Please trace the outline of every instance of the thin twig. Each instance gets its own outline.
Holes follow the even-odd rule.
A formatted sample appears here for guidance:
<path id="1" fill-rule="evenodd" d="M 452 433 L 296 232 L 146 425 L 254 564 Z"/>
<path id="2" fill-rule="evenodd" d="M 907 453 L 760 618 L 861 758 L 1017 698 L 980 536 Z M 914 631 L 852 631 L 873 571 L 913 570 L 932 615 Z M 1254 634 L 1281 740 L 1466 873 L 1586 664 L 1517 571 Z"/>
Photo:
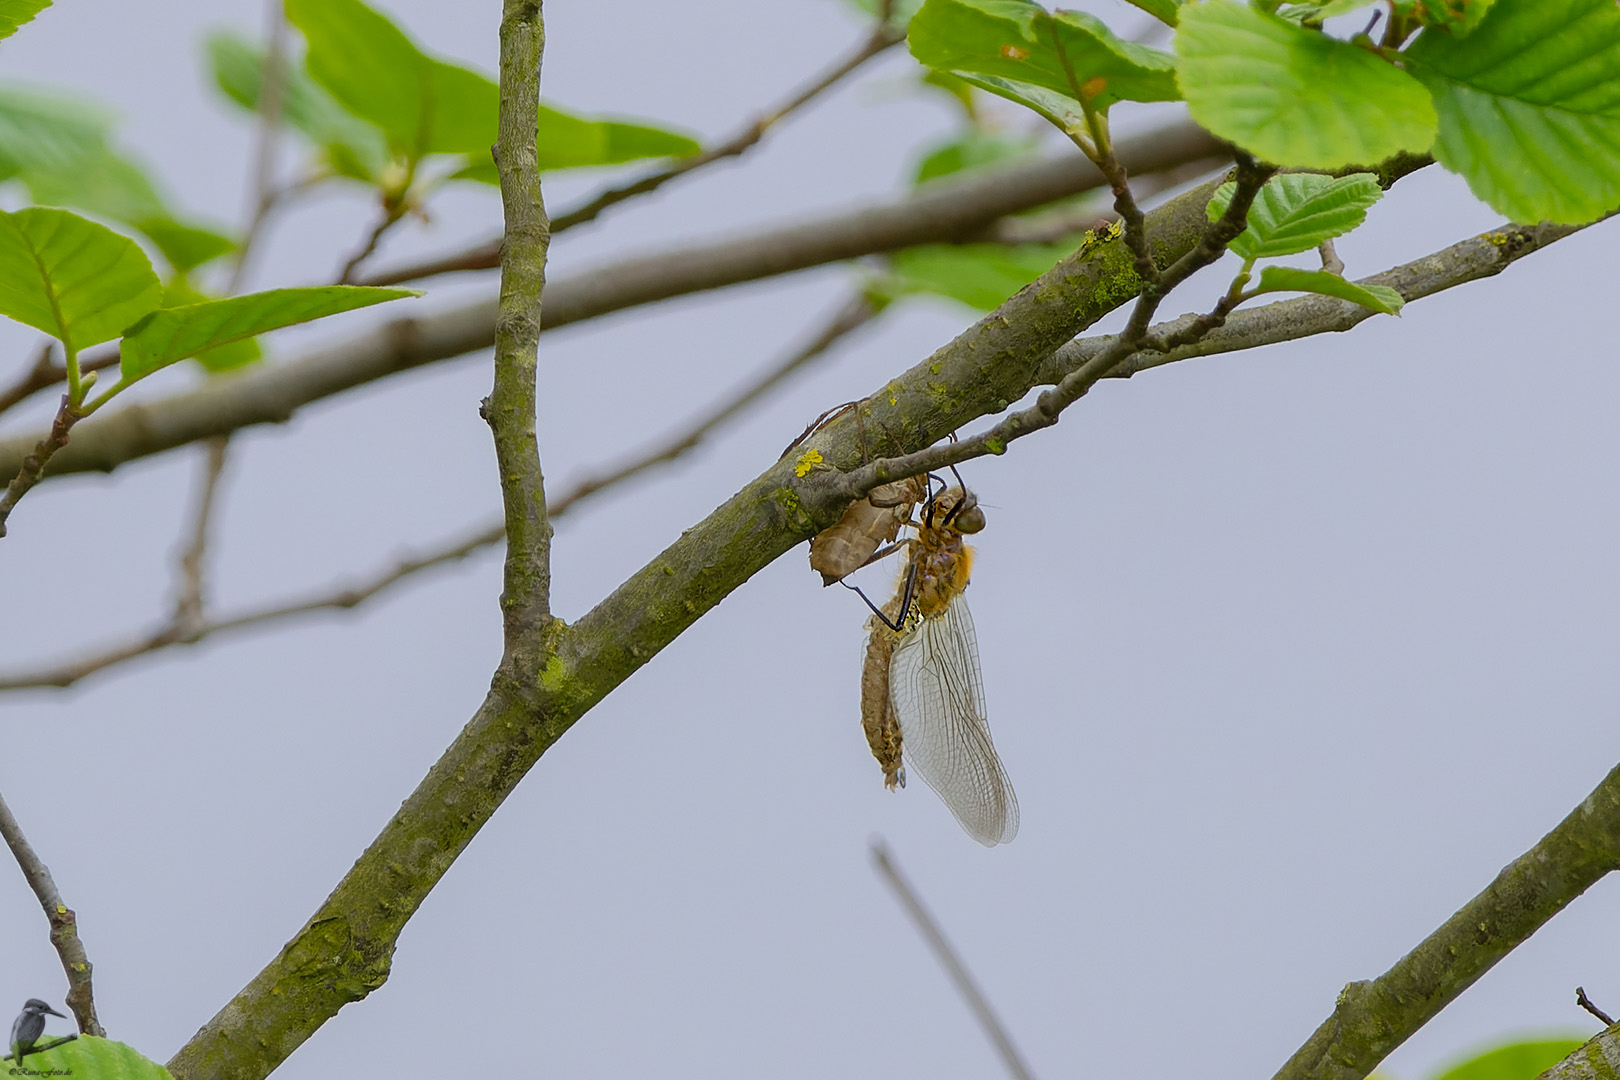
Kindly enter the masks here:
<path id="1" fill-rule="evenodd" d="M 940 962 L 995 1048 L 1013 1080 L 1033 1080 L 1033 1075 L 979 987 L 933 917 L 898 867 L 883 840 L 873 839 L 871 850 L 874 864 L 927 944 Z"/>
<path id="2" fill-rule="evenodd" d="M 504 540 L 504 524 L 497 522 L 478 528 L 421 555 L 405 557 L 361 583 L 341 585 L 303 599 L 264 606 L 239 614 L 210 620 L 202 619 L 200 602 L 195 620 L 185 621 L 178 610 L 165 626 L 73 661 L 0 677 L 0 692 L 25 689 L 65 688 L 101 671 L 175 645 L 194 644 L 208 637 L 323 611 L 352 609 L 405 579 L 423 571 L 458 560 Z M 789 376 L 823 354 L 840 339 L 872 320 L 879 311 L 863 295 L 848 302 L 802 347 L 705 412 L 687 426 L 633 460 L 601 472 L 588 473 L 548 506 L 548 517 L 554 520 L 582 501 L 658 465 L 678 458 Z M 211 494 L 206 486 L 198 512 L 192 550 L 198 551 Z M 217 480 L 211 461 L 209 477 Z"/>
<path id="3" fill-rule="evenodd" d="M 685 429 L 660 441 L 656 446 L 605 472 L 585 474 L 562 498 L 552 505 L 553 516 L 562 512 L 575 502 L 662 463 L 672 461 L 694 448 L 712 431 L 747 408 L 789 376 L 824 354 L 837 341 L 873 320 L 881 311 L 866 295 L 858 295 L 841 307 L 811 339 L 772 368 L 765 370 L 728 398 L 711 406 Z"/>
<path id="4" fill-rule="evenodd" d="M 718 161 L 741 155 L 758 143 L 772 127 L 834 86 L 868 61 L 905 39 L 904 33 L 890 26 L 881 18 L 868 37 L 845 58 L 777 106 L 761 113 L 729 138 L 709 148 L 623 186 L 605 190 L 574 209 L 559 214 L 552 222 L 553 233 L 592 221 L 606 208 L 633 197 L 652 192 L 671 180 Z"/>
<path id="5" fill-rule="evenodd" d="M 383 236 L 401 221 L 406 215 L 409 207 L 402 194 L 398 197 L 388 196 L 383 199 L 382 212 L 377 222 L 362 245 L 347 261 L 336 279 L 336 284 L 356 284 L 355 275 L 359 268 L 376 250 Z"/>
<path id="6" fill-rule="evenodd" d="M 501 525 L 485 526 L 426 555 L 402 557 L 395 565 L 360 583 L 341 586 L 306 599 L 264 606 L 231 616 L 207 620 L 183 631 L 171 621 L 156 631 L 72 662 L 30 673 L 0 678 L 0 691 L 50 687 L 65 688 L 90 675 L 169 646 L 196 643 L 208 637 L 323 611 L 352 609 L 396 583 L 429 568 L 459 560 L 473 552 L 501 541 L 504 534 Z"/>
<path id="7" fill-rule="evenodd" d="M 7 535 L 6 521 L 19 500 L 38 482 L 50 458 L 67 443 L 70 430 L 79 418 L 77 412 L 72 408 L 68 394 L 63 396 L 49 433 L 35 445 L 34 451 L 25 458 L 18 472 L 0 498 L 0 539 Z"/>
<path id="8" fill-rule="evenodd" d="M 92 989 L 92 967 L 78 933 L 75 913 L 65 905 L 48 869 L 29 843 L 5 800 L 0 797 L 0 833 L 16 859 L 30 888 L 41 904 L 50 924 L 50 939 L 59 956 L 69 984 L 66 1000 L 81 1033 L 102 1037 L 106 1034 L 96 1015 Z"/>
<path id="9" fill-rule="evenodd" d="M 1236 187 L 1231 203 L 1220 219 L 1207 227 L 1198 243 L 1163 271 L 1155 270 L 1154 282 L 1144 282 L 1124 331 L 1113 339 L 1109 347 L 1038 396 L 1034 405 L 1013 413 L 977 436 L 893 458 L 877 460 L 843 475 L 838 485 L 850 500 L 862 497 L 875 486 L 942 469 L 976 457 L 1003 453 L 1010 442 L 1056 424 L 1063 412 L 1134 353 L 1146 347 L 1159 352 L 1191 343 L 1223 323 L 1231 299 L 1224 297 L 1215 311 L 1181 328 L 1171 339 L 1153 340 L 1149 322 L 1163 298 L 1196 271 L 1214 262 L 1244 226 L 1250 203 L 1273 170 L 1239 152 Z M 1139 246 L 1131 242 L 1131 233 L 1142 226 L 1127 215 L 1125 231 L 1127 244 L 1135 252 Z M 1145 238 L 1139 247 L 1147 251 Z"/>
<path id="10" fill-rule="evenodd" d="M 268 43 L 260 80 L 255 148 L 250 175 L 249 217 L 243 240 L 236 252 L 226 290 L 226 294 L 235 294 L 244 280 L 250 256 L 279 197 L 273 185 L 287 77 L 286 66 L 288 29 L 282 0 L 266 0 L 267 35 Z"/>
<path id="11" fill-rule="evenodd" d="M 1342 275 L 1346 266 L 1338 256 L 1332 238 L 1322 242 L 1319 247 L 1322 269 L 1330 274 Z"/>
<path id="12" fill-rule="evenodd" d="M 1600 1008 L 1590 1001 L 1585 992 L 1583 987 L 1576 987 L 1576 998 L 1577 1004 L 1601 1021 L 1607 1027 L 1612 1026 L 1617 1022 Z"/>
<path id="13" fill-rule="evenodd" d="M 229 436 L 218 436 L 208 441 L 205 474 L 193 518 L 190 540 L 179 561 L 180 586 L 171 621 L 176 631 L 184 634 L 202 625 L 204 606 L 204 561 L 210 524 L 220 478 L 226 461 Z"/>

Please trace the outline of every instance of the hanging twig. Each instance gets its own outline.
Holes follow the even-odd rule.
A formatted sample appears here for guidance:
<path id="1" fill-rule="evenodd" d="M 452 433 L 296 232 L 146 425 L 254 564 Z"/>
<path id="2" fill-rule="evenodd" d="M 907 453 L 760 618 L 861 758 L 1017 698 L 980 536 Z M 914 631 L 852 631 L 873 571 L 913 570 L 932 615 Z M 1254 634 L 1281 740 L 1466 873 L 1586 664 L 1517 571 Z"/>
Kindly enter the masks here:
<path id="1" fill-rule="evenodd" d="M 267 35 L 268 41 L 260 82 L 254 156 L 250 176 L 249 220 L 242 242 L 236 252 L 226 290 L 226 294 L 235 294 L 246 276 L 249 260 L 270 214 L 283 193 L 274 188 L 274 176 L 287 79 L 286 62 L 288 30 L 282 0 L 266 0 Z"/>
<path id="2" fill-rule="evenodd" d="M 204 561 L 211 519 L 220 478 L 224 468 L 229 441 L 229 436 L 220 436 L 209 440 L 207 446 L 208 451 L 204 477 L 193 519 L 190 539 L 179 561 L 180 583 L 171 622 L 174 629 L 184 635 L 202 625 L 204 605 Z"/>
<path id="3" fill-rule="evenodd" d="M 65 905 L 48 869 L 29 843 L 5 800 L 0 797 L 0 834 L 16 859 L 30 888 L 41 904 L 51 926 L 50 939 L 60 958 L 69 986 L 66 1000 L 81 1033 L 101 1037 L 106 1035 L 96 1015 L 92 989 L 92 966 L 78 933 L 75 913 Z"/>
<path id="4" fill-rule="evenodd" d="M 879 838 L 872 841 L 871 850 L 874 864 L 929 947 L 946 970 L 952 981 L 990 1040 L 1014 1080 L 1032 1080 L 1032 1073 L 975 981 L 933 917 L 895 863 L 885 843 Z"/>

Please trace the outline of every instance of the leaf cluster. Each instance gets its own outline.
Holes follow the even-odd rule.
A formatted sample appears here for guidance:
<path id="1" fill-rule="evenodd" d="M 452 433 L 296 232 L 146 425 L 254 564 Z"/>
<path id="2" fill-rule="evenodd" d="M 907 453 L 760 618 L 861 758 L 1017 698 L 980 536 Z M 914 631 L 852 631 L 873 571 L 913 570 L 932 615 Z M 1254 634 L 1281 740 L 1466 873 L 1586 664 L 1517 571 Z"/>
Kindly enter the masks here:
<path id="1" fill-rule="evenodd" d="M 1082 134 L 1116 102 L 1185 100 L 1193 118 L 1211 132 L 1265 161 L 1296 169 L 1335 170 L 1404 153 L 1429 154 L 1463 177 L 1478 197 L 1517 222 L 1587 223 L 1620 205 L 1620 8 L 1608 0 L 1387 0 L 1376 5 L 1385 30 L 1377 41 L 1364 31 L 1346 40 L 1329 32 L 1328 21 L 1374 6 L 1371 0 L 1329 0 L 1284 4 L 1271 0 L 1141 0 L 1136 4 L 1176 28 L 1173 54 L 1126 42 L 1090 15 L 1047 10 L 1031 0 L 926 0 L 909 26 L 910 48 L 918 61 L 1032 109 L 1072 135 Z"/>

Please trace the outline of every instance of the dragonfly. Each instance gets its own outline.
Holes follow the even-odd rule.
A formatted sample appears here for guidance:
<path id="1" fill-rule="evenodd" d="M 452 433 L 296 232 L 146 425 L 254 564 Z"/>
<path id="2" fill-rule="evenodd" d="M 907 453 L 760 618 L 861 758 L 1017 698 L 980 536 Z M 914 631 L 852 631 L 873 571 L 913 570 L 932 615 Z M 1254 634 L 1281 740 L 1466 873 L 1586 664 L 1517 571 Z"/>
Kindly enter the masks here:
<path id="1" fill-rule="evenodd" d="M 862 595 L 872 609 L 861 679 L 862 725 L 889 789 L 904 788 L 907 762 L 939 796 L 970 836 L 989 847 L 1013 840 L 1020 822 L 1014 790 L 991 739 L 974 625 L 963 594 L 969 582 L 973 554 L 963 537 L 982 531 L 986 521 L 975 496 L 962 485 L 933 491 L 933 480 L 908 490 L 922 501 L 917 521 L 906 519 L 915 534 L 884 549 L 874 542 L 866 563 L 904 549 L 908 555 L 896 595 L 881 608 Z M 858 549 L 876 534 L 875 516 L 856 503 L 845 539 Z M 893 511 L 871 502 L 873 509 Z M 882 501 L 897 498 L 892 491 Z"/>

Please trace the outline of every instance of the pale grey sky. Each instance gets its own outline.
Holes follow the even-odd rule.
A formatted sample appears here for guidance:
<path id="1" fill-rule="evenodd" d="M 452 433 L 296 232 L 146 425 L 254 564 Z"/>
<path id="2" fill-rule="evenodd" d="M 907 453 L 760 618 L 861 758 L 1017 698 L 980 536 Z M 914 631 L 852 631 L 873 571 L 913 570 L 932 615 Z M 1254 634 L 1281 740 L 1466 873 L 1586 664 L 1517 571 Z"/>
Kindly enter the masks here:
<path id="1" fill-rule="evenodd" d="M 993 1053 L 868 865 L 867 838 L 881 832 L 958 944 L 1039 1075 L 1268 1077 L 1329 1012 L 1341 985 L 1384 970 L 1576 805 L 1620 756 L 1620 584 L 1614 571 L 1620 373 L 1605 329 L 1612 273 L 1596 229 L 1480 282 L 1342 335 L 1171 367 L 1095 391 L 1055 428 L 964 471 L 989 509 L 971 591 L 995 736 L 1022 803 L 1023 830 L 1006 849 L 975 845 L 924 786 L 889 795 L 861 737 L 856 704 L 864 608 L 843 590 L 823 591 L 799 549 L 757 576 L 605 701 L 547 754 L 405 931 L 388 985 L 331 1022 L 280 1069 L 279 1077 L 474 1075 L 770 1077 L 996 1076 Z M 244 984 L 303 922 L 473 711 L 498 654 L 497 560 L 486 554 L 341 618 L 206 643 L 107 675 L 74 692 L 0 700 L 0 785 L 79 915 L 108 1032 L 163 1061 Z M 459 531 L 498 507 L 487 431 L 477 415 L 488 359 L 470 356 L 338 398 L 237 440 L 214 548 L 215 596 L 227 608 L 321 585 Z M 609 318 L 543 340 L 540 432 L 547 473 L 557 483 L 651 438 L 782 352 L 841 301 L 849 272 L 835 267 Z M 836 0 L 675 3 L 549 4 L 545 94 L 574 109 L 643 115 L 720 136 L 850 47 L 861 28 Z M 169 564 L 200 457 L 189 450 L 35 491 L 14 516 L 0 556 L 0 655 L 8 667 L 145 626 L 169 600 Z M 240 217 L 249 129 L 206 91 L 198 43 L 210 25 L 261 26 L 259 2 L 64 3 L 0 47 L 0 75 L 72 87 L 110 103 L 185 205 L 225 222 Z M 894 54 L 750 155 L 558 241 L 555 275 L 616 253 L 808 214 L 897 191 L 919 151 L 952 122 L 942 104 L 904 92 L 910 60 Z M 819 411 L 870 391 L 966 326 L 969 312 L 922 302 L 897 313 L 678 466 L 614 493 L 560 523 L 555 565 L 558 613 L 573 619 L 763 467 Z M 1405 1080 L 1498 1035 L 1596 1028 L 1571 1002 L 1575 985 L 1620 1010 L 1619 883 L 1597 886 L 1397 1053 L 1385 1070 Z M 1403 181 L 1340 251 L 1355 276 L 1421 255 L 1497 222 L 1455 179 L 1431 169 Z M 331 197 L 285 218 L 253 284 L 309 283 L 331 274 L 370 218 L 359 198 Z M 17 873 L 0 868 L 0 1006 L 64 992 L 42 916 Z M 498 4 L 380 3 L 437 52 L 494 70 Z M 432 226 L 399 238 L 387 255 L 444 250 L 496 227 L 498 201 L 480 191 L 447 197 Z M 1175 310 L 1205 309 L 1219 284 L 1208 277 L 1174 297 Z M 422 311 L 491 285 L 434 282 Z M 33 338 L 6 326 L 0 370 L 21 362 Z M 276 346 L 361 331 L 365 313 Z M 597 182 L 572 177 L 550 186 L 555 207 Z M 1094 9 L 1131 31 L 1143 16 L 1112 1 Z"/>

